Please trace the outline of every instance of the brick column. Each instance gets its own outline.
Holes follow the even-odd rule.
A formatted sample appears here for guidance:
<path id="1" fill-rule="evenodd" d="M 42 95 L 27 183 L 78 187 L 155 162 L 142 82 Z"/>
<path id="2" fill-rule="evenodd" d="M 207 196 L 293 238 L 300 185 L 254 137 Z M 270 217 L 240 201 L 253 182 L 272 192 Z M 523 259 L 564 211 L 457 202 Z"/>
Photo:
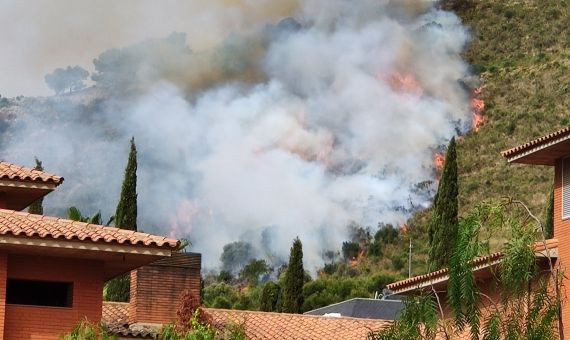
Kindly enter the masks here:
<path id="1" fill-rule="evenodd" d="M 558 257 L 557 262 L 559 267 L 564 273 L 562 281 L 561 296 L 562 300 L 561 315 L 561 329 L 562 333 L 561 339 L 564 339 L 564 334 L 570 334 L 570 300 L 570 280 L 568 279 L 570 274 L 570 219 L 562 219 L 562 161 L 560 159 L 556 161 L 555 170 L 554 201 L 554 238 L 558 238 Z"/>
<path id="2" fill-rule="evenodd" d="M 6 307 L 5 300 L 6 302 L 6 294 L 7 272 L 7 255 L 0 253 L 0 339 L 4 339 L 4 326 Z"/>

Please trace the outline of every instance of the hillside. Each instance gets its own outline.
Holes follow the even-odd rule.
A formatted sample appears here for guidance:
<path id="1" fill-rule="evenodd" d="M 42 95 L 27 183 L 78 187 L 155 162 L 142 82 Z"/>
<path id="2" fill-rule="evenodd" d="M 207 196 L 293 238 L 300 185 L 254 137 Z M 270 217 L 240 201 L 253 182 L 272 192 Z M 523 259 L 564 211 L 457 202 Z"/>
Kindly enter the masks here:
<path id="1" fill-rule="evenodd" d="M 527 1 L 465 1 L 455 8 L 456 12 L 472 31 L 472 41 L 464 56 L 481 76 L 483 86 L 482 97 L 485 102 L 485 123 L 477 133 L 470 132 L 459 146 L 460 208 L 463 213 L 482 200 L 510 196 L 524 201 L 540 216 L 544 215 L 547 195 L 553 180 L 553 173 L 551 168 L 513 165 L 507 165 L 499 153 L 503 150 L 570 124 L 570 116 L 567 111 L 570 103 L 570 30 L 567 24 L 570 19 L 570 5 L 568 1 L 539 0 Z"/>

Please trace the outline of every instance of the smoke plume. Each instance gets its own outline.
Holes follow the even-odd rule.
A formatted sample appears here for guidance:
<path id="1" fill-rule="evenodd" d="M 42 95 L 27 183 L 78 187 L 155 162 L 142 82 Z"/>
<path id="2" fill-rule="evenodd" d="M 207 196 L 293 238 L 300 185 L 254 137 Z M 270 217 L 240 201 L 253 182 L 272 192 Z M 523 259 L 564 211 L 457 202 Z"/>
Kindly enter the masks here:
<path id="1" fill-rule="evenodd" d="M 434 179 L 433 151 L 458 132 L 470 127 L 470 107 L 462 80 L 469 76 L 468 66 L 460 57 L 469 35 L 454 14 L 436 9 L 426 1 L 330 0 L 285 1 L 276 9 L 271 1 L 252 1 L 218 1 L 207 11 L 220 28 L 237 27 L 227 8 L 252 21 L 226 35 L 214 45 L 192 43 L 200 31 L 174 34 L 108 50 L 97 57 L 93 71 L 96 87 L 71 95 L 37 99 L 25 99 L 17 104 L 22 111 L 6 132 L 2 159 L 31 165 L 34 155 L 43 160 L 45 169 L 63 175 L 67 180 L 46 202 L 51 212 L 61 214 L 68 205 L 78 205 L 83 213 L 92 213 L 99 209 L 108 215 L 114 211 L 128 150 L 128 139 L 134 135 L 139 153 L 139 224 L 145 231 L 189 238 L 194 251 L 202 252 L 206 267 L 217 267 L 223 246 L 234 241 L 250 242 L 258 257 L 281 260 L 287 257 L 292 240 L 298 235 L 304 244 L 305 260 L 311 270 L 322 263 L 322 251 L 339 248 L 352 222 L 372 227 L 381 222 L 402 222 L 414 208 L 428 206 L 432 192 L 419 189 L 418 183 Z"/>

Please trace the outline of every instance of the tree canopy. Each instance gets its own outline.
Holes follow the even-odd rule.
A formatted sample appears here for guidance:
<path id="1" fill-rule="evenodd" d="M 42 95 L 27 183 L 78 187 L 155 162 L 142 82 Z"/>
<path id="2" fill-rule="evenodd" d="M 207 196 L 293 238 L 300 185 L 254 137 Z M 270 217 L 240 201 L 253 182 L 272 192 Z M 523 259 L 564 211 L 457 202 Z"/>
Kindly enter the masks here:
<path id="1" fill-rule="evenodd" d="M 55 69 L 52 73 L 47 74 L 44 79 L 49 88 L 55 92 L 56 94 L 60 94 L 66 92 L 71 92 L 83 89 L 86 86 L 84 82 L 89 76 L 89 72 L 78 65 L 73 67 L 69 66 L 65 69 L 59 68 Z"/>

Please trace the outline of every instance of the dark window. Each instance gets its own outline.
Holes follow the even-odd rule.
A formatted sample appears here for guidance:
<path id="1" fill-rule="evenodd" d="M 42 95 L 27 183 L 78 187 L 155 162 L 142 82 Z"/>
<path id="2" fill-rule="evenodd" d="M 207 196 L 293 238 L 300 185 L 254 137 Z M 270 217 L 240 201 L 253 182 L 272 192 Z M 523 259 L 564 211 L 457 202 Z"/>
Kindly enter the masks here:
<path id="1" fill-rule="evenodd" d="M 62 307 L 72 307 L 73 283 L 65 282 L 35 281 L 30 280 L 8 279 L 6 290 L 6 304 L 13 304 Z"/>

